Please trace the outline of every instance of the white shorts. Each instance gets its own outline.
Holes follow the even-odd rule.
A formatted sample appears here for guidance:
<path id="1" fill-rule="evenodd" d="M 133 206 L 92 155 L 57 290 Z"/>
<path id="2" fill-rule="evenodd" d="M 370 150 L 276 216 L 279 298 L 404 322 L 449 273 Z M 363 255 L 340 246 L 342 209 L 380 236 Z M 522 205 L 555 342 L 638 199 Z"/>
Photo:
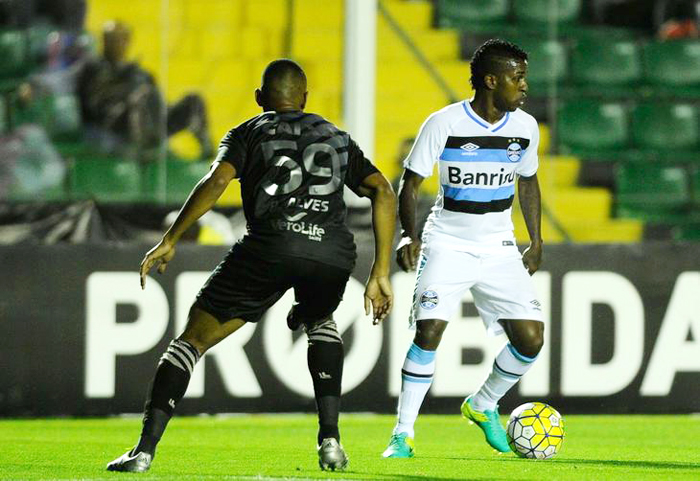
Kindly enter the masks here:
<path id="1" fill-rule="evenodd" d="M 503 333 L 503 327 L 497 322 L 501 319 L 543 320 L 540 303 L 537 298 L 532 279 L 523 265 L 521 255 L 516 246 L 506 246 L 475 252 L 465 252 L 424 245 L 420 258 L 413 299 L 413 306 L 411 324 L 418 320 L 433 319 L 449 321 L 462 302 L 467 289 L 471 290 L 475 305 L 490 335 Z"/>

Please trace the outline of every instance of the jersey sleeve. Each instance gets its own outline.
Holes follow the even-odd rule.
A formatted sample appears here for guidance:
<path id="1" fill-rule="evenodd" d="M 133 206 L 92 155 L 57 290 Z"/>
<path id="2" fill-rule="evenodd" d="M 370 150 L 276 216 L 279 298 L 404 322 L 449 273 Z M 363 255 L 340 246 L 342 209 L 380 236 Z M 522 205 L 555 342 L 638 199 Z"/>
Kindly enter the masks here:
<path id="1" fill-rule="evenodd" d="M 436 114 L 432 114 L 424 123 L 421 127 L 415 142 L 411 150 L 403 164 L 404 168 L 409 169 L 424 178 L 431 176 L 433 172 L 433 167 L 435 163 L 439 158 L 448 135 L 448 131 L 447 127 Z"/>
<path id="2" fill-rule="evenodd" d="M 356 194 L 361 197 L 358 188 L 366 177 L 374 173 L 380 171 L 374 166 L 370 160 L 365 157 L 362 151 L 355 141 L 350 138 L 348 149 L 348 164 L 345 179 L 345 184 Z"/>
<path id="3" fill-rule="evenodd" d="M 516 171 L 518 175 L 525 177 L 530 177 L 536 174 L 538 167 L 538 161 L 539 131 L 537 123 L 533 118 L 531 125 L 531 139 L 525 154 L 522 160 L 519 164 Z"/>
<path id="4" fill-rule="evenodd" d="M 215 162 L 222 161 L 232 164 L 236 171 L 236 176 L 240 177 L 243 168 L 247 159 L 247 152 L 246 143 L 240 126 L 229 131 L 220 142 Z"/>

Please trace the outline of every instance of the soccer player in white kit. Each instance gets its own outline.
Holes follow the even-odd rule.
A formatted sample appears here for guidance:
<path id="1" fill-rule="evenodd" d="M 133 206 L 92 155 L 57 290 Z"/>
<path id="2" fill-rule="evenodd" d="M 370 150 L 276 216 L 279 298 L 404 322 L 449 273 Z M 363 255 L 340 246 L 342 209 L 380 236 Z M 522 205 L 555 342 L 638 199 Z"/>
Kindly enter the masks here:
<path id="1" fill-rule="evenodd" d="M 414 425 L 419 409 L 432 382 L 435 366 L 435 352 L 450 318 L 461 303 L 466 290 L 470 288 L 476 307 L 490 335 L 506 333 L 508 340 L 493 362 L 492 370 L 477 392 L 467 397 L 461 407 L 463 415 L 482 429 L 488 443 L 499 452 L 510 452 L 505 432 L 499 421 L 497 403 L 532 365 L 542 347 L 544 329 L 539 302 L 530 276 L 539 268 L 542 253 L 541 224 L 541 197 L 537 178 L 539 133 L 536 119 L 519 109 L 527 94 L 527 54 L 512 43 L 491 39 L 478 48 L 471 61 L 471 82 L 475 92 L 474 98 L 447 106 L 431 115 L 424 123 L 407 159 L 399 190 L 399 213 L 404 235 L 397 249 L 397 261 L 405 271 L 417 269 L 411 322 L 415 323 L 416 333 L 402 368 L 402 388 L 398 405 L 398 420 L 383 457 L 412 457 L 414 453 Z M 416 197 L 421 182 L 431 174 L 437 161 L 439 169 L 440 190 L 420 240 L 416 226 Z M 516 183 L 520 205 L 530 238 L 530 245 L 521 256 L 516 246 L 511 215 Z"/>

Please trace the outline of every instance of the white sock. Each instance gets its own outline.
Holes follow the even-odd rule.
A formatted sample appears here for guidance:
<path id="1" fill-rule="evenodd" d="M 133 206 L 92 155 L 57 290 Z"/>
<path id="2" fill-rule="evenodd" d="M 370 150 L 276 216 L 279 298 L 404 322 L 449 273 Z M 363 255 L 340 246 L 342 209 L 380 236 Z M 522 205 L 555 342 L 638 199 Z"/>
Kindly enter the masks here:
<path id="1" fill-rule="evenodd" d="M 427 351 L 420 348 L 414 342 L 409 349 L 402 370 L 402 388 L 398 405 L 398 420 L 392 434 L 405 433 L 410 437 L 414 438 L 414 425 L 421 405 L 432 383 L 435 367 L 435 351 Z"/>
<path id="2" fill-rule="evenodd" d="M 491 372 L 480 388 L 471 398 L 470 403 L 473 408 L 478 411 L 494 410 L 498 402 L 519 380 L 530 368 L 536 359 L 527 357 L 521 354 L 508 342 L 495 358 Z"/>

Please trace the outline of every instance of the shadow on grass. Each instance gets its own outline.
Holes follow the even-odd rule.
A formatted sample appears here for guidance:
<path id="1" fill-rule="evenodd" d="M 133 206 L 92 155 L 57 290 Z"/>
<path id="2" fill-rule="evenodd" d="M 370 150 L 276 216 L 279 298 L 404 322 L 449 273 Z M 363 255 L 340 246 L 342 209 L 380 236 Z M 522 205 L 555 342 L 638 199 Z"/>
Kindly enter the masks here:
<path id="1" fill-rule="evenodd" d="M 433 474 L 427 474 L 422 476 L 413 474 L 409 475 L 405 475 L 396 473 L 387 473 L 385 474 L 374 473 L 366 475 L 368 476 L 362 479 L 374 479 L 378 480 L 387 479 L 395 479 L 405 481 L 423 481 L 428 479 L 432 480 L 449 481 L 475 481 L 487 479 L 490 481 L 517 481 L 517 479 L 512 477 L 504 478 L 499 478 L 491 476 L 485 477 L 476 477 L 472 478 L 468 477 L 455 477 L 441 476 Z M 352 474 L 358 476 L 364 476 L 364 473 L 354 473 L 351 471 L 345 471 L 346 474 Z"/>
<path id="2" fill-rule="evenodd" d="M 613 468 L 618 467 L 648 469 L 666 469 L 683 470 L 700 471 L 700 463 L 686 462 L 669 462 L 647 461 L 618 460 L 582 459 L 570 458 L 565 458 L 543 461 L 544 462 L 559 465 L 587 465 Z M 499 456 L 493 458 L 493 461 L 504 462 L 537 462 L 537 460 L 529 460 L 512 456 Z M 476 457 L 472 458 L 466 457 L 448 457 L 434 456 L 433 459 L 438 460 L 477 461 L 483 462 L 488 460 Z"/>
<path id="3" fill-rule="evenodd" d="M 650 469 L 670 469 L 693 470 L 700 471 L 700 464 L 688 462 L 668 462 L 646 461 L 618 460 L 575 459 L 567 458 L 568 459 L 553 460 L 554 463 L 563 464 L 573 464 L 596 465 L 608 467 L 626 467 Z"/>

